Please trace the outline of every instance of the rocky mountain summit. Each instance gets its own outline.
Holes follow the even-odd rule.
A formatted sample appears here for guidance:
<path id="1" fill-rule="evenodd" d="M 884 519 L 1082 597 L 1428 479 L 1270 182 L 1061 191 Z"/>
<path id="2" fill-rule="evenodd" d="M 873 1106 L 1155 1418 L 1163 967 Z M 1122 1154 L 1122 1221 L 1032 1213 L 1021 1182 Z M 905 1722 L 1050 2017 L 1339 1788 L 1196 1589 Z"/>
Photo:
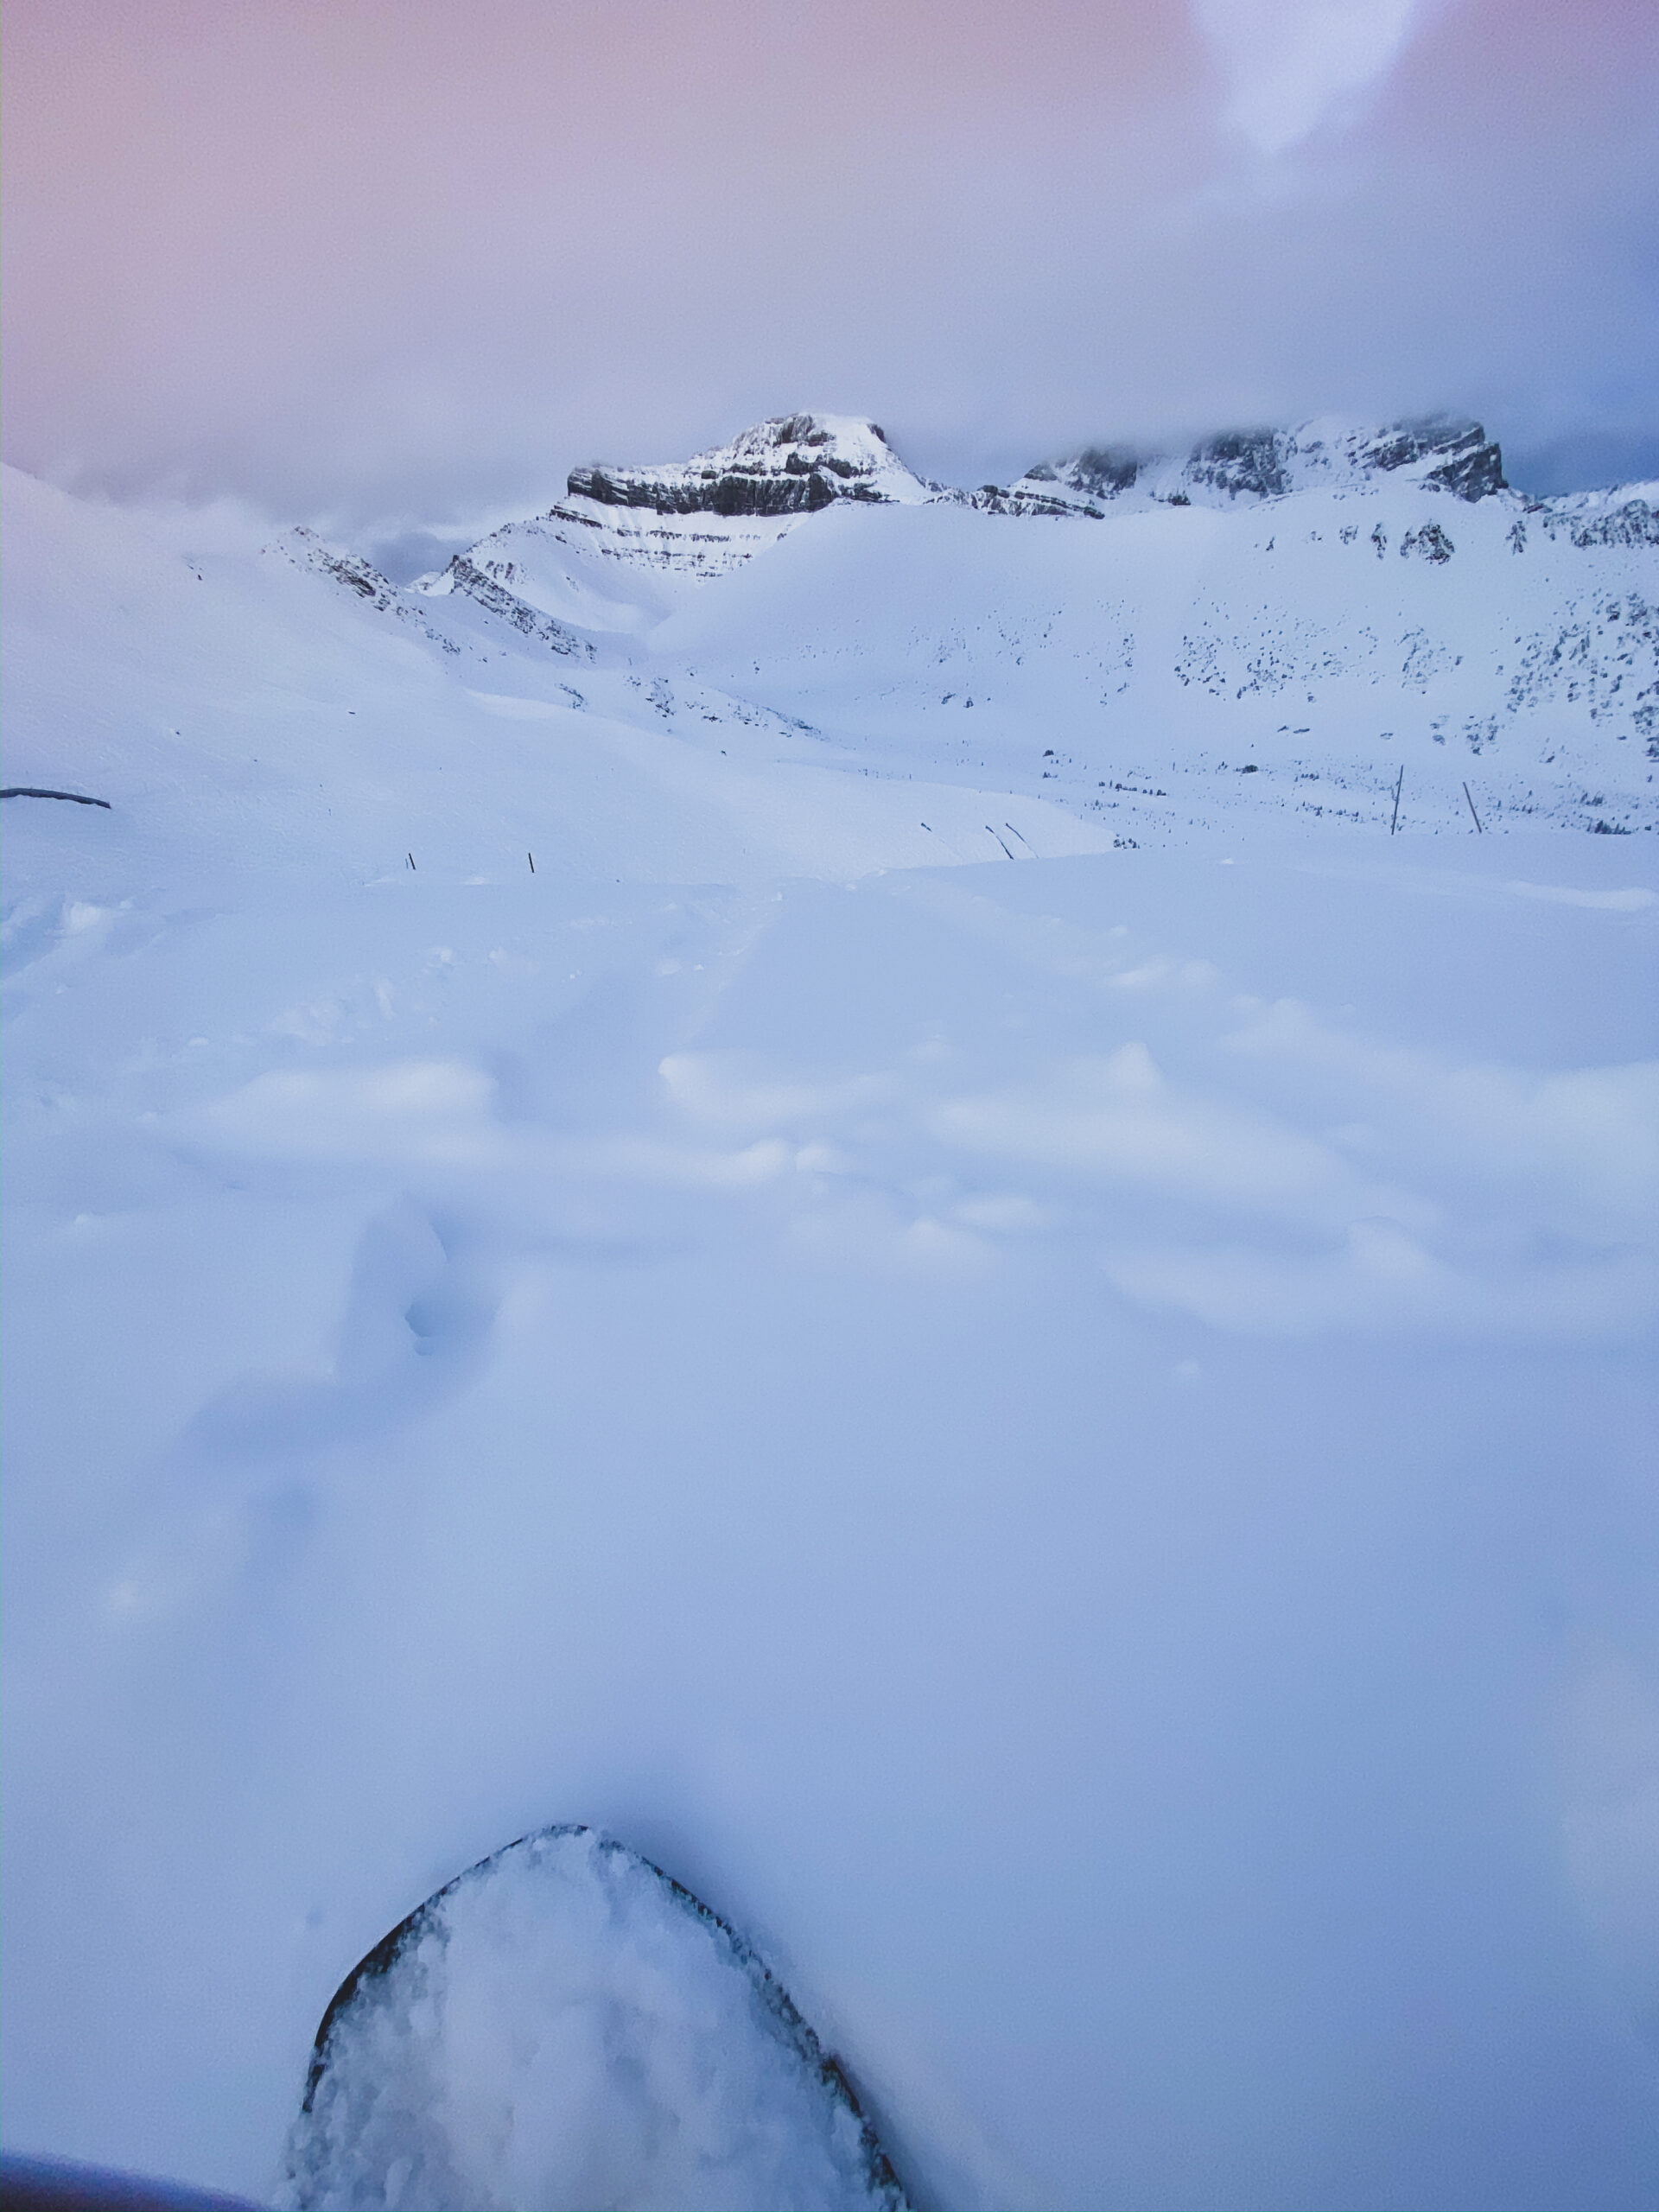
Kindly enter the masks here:
<path id="1" fill-rule="evenodd" d="M 1184 452 L 1160 453 L 1109 444 L 1034 464 L 1010 487 L 988 484 L 970 493 L 918 477 L 896 454 L 880 426 L 868 419 L 802 413 L 768 420 L 684 462 L 623 467 L 596 462 L 572 471 L 567 483 L 569 499 L 671 517 L 785 519 L 819 511 L 839 500 L 914 505 L 948 502 L 992 512 L 1048 517 L 1099 517 L 1109 505 L 1173 504 L 1230 506 L 1311 489 L 1359 489 L 1387 478 L 1473 501 L 1506 489 L 1500 448 L 1478 423 L 1449 419 L 1360 427 L 1325 418 L 1292 428 L 1229 430 L 1208 435 Z"/>
<path id="2" fill-rule="evenodd" d="M 865 419 L 803 413 L 765 421 L 724 445 L 699 454 L 686 462 L 623 468 L 597 462 L 572 471 L 568 480 L 569 495 L 612 507 L 646 509 L 658 514 L 776 518 L 816 512 L 839 499 L 915 504 L 947 495 L 943 487 L 918 479 L 894 454 L 880 426 Z"/>
<path id="3" fill-rule="evenodd" d="M 569 473 L 566 498 L 543 514 L 492 532 L 424 588 L 430 594 L 492 589 L 513 594 L 531 608 L 600 630 L 635 629 L 663 616 L 688 588 L 732 572 L 810 516 L 839 503 L 913 506 L 966 496 L 917 477 L 893 452 L 880 426 L 864 418 L 799 413 L 755 424 L 728 442 L 679 462 L 626 467 L 595 461 Z M 653 587 L 642 601 L 638 586 L 643 575 Z M 606 574 L 631 581 L 613 588 Z"/>

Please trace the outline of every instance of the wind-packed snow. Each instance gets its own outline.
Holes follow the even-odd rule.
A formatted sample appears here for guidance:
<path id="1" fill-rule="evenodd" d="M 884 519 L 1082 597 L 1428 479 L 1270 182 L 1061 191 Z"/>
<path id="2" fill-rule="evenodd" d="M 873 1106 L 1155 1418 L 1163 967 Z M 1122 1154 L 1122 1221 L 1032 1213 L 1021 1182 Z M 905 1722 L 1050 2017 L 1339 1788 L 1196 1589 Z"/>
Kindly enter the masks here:
<path id="1" fill-rule="evenodd" d="M 215 523 L 93 507 L 7 473 L 7 785 L 109 801 L 5 800 L 5 2130 L 10 2144 L 272 2196 L 330 1994 L 419 1903 L 517 1835 L 583 1822 L 663 1867 L 753 1945 L 853 2084 L 918 2206 L 1645 2207 L 1659 2191 L 1659 1611 L 1653 1603 L 1659 1154 L 1652 724 L 1656 555 L 1624 500 L 1551 504 L 1427 487 L 1402 466 L 1333 489 L 1067 518 L 838 498 L 726 573 L 696 579 L 565 537 L 539 569 L 405 592 L 304 534 L 247 545 Z M 734 2056 L 682 2109 L 759 2126 L 766 2068 Z M 656 2046 L 619 2030 L 593 2093 L 611 2111 Z M 529 1974 L 563 1936 L 507 1917 L 500 1940 Z"/>
<path id="2" fill-rule="evenodd" d="M 289 2201 L 304 2208 L 553 2208 L 675 2206 L 709 2212 L 734 2204 L 777 2206 L 783 2212 L 905 2212 L 889 2168 L 842 2083 L 775 1981 L 734 1933 L 637 1855 L 587 1833 L 564 1827 L 524 1839 L 445 1888 L 358 1977 L 330 2019 L 289 2149 Z"/>

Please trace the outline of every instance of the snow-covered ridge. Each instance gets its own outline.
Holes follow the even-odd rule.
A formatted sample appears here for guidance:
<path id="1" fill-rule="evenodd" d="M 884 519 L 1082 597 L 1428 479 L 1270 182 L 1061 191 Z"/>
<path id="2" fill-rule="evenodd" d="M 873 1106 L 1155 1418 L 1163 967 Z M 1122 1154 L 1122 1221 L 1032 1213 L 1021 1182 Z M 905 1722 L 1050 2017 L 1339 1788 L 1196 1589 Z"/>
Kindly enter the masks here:
<path id="1" fill-rule="evenodd" d="M 283 532 L 272 548 L 299 568 L 346 588 L 375 610 L 415 626 L 421 632 L 452 653 L 458 649 L 424 619 L 419 607 L 362 556 L 327 543 L 311 527 L 299 524 Z"/>
<path id="2" fill-rule="evenodd" d="M 1226 431 L 1201 439 L 1184 453 L 1151 453 L 1128 446 L 1100 446 L 1035 465 L 1007 488 L 987 485 L 969 502 L 988 513 L 1093 518 L 1163 505 L 1231 509 L 1308 493 L 1372 493 L 1387 486 L 1445 494 L 1471 504 L 1503 494 L 1519 513 L 1580 547 L 1659 545 L 1659 483 L 1636 484 L 1541 499 L 1515 491 L 1504 475 L 1501 448 L 1478 422 L 1444 418 L 1369 428 L 1320 417 L 1294 428 Z"/>
<path id="3" fill-rule="evenodd" d="M 283 534 L 274 549 L 302 569 L 346 587 L 377 611 L 409 624 L 451 655 L 462 650 L 454 639 L 433 623 L 423 597 L 394 584 L 363 556 L 329 544 L 308 526 L 301 525 Z M 565 624 L 515 596 L 461 556 L 454 559 L 442 580 L 442 595 L 460 594 L 489 614 L 506 622 L 524 637 L 563 656 L 593 658 L 593 645 Z"/>
<path id="4" fill-rule="evenodd" d="M 1581 549 L 1592 546 L 1659 547 L 1659 481 L 1651 480 L 1607 489 L 1566 495 L 1535 504 L 1535 512 L 1551 535 L 1564 535 Z"/>
<path id="5" fill-rule="evenodd" d="M 1096 520 L 1160 509 L 1247 510 L 1296 495 L 1372 496 L 1401 491 L 1471 505 L 1497 498 L 1523 537 L 1528 519 L 1579 547 L 1659 543 L 1659 502 L 1649 486 L 1540 502 L 1510 489 L 1500 448 L 1478 422 L 1447 419 L 1366 426 L 1325 416 L 1292 428 L 1219 431 L 1181 452 L 1157 454 L 1105 444 L 1036 464 L 1011 486 L 957 489 L 920 477 L 897 455 L 880 426 L 866 418 L 802 413 L 771 419 L 686 461 L 628 467 L 597 463 L 571 472 L 566 499 L 540 515 L 493 531 L 423 588 L 428 593 L 471 592 L 522 626 L 548 621 L 602 632 L 649 632 L 701 585 L 732 575 L 818 513 L 848 505 L 882 507 L 959 506 L 996 516 Z M 1440 560 L 1445 527 L 1424 516 L 1408 549 Z"/>
<path id="6" fill-rule="evenodd" d="M 1232 430 L 1211 434 L 1179 454 L 1149 452 L 1128 446 L 1104 445 L 1036 464 L 1010 487 L 984 486 L 974 500 L 988 511 L 1019 514 L 1102 516 L 1109 506 L 1142 507 L 1160 503 L 1218 507 L 1252 504 L 1299 492 L 1372 488 L 1383 480 L 1445 493 L 1471 502 L 1508 489 L 1499 447 L 1475 421 L 1435 420 L 1374 427 L 1319 418 L 1292 428 Z"/>

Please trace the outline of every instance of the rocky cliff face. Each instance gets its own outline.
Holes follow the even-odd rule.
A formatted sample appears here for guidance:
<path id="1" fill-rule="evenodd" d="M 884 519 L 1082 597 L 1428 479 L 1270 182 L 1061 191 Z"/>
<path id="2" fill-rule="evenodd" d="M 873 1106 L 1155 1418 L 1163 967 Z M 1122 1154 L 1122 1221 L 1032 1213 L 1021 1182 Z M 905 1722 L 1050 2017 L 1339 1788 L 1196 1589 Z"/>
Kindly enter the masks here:
<path id="1" fill-rule="evenodd" d="M 914 504 L 941 496 L 941 489 L 914 476 L 893 451 L 879 425 L 863 419 L 798 414 L 757 424 L 726 445 L 698 454 L 687 462 L 627 467 L 596 463 L 572 471 L 568 480 L 569 495 L 610 507 L 645 509 L 661 515 L 711 514 L 725 518 L 779 518 L 813 512 L 840 500 Z"/>
<path id="2" fill-rule="evenodd" d="M 1426 487 L 1447 491 L 1470 503 L 1507 489 L 1500 448 L 1478 423 L 1433 423 L 1400 426 L 1351 442 L 1351 466 L 1362 474 L 1389 474 L 1402 469 L 1414 470 Z"/>

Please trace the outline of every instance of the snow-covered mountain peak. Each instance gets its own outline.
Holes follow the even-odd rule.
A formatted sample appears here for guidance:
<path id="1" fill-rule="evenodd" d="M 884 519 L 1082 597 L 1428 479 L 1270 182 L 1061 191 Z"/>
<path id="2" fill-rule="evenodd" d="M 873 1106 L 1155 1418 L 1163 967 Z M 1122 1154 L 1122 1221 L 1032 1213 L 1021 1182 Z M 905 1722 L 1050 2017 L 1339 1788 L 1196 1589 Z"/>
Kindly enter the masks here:
<path id="1" fill-rule="evenodd" d="M 1499 447 L 1477 422 L 1446 418 L 1369 427 L 1323 416 L 1292 428 L 1230 430 L 1206 436 L 1182 453 L 1156 453 L 1122 445 L 1092 448 L 1036 465 L 1005 493 L 987 488 L 976 502 L 999 512 L 1033 514 L 1101 513 L 1108 504 L 1141 505 L 1164 504 L 1230 507 L 1310 490 L 1361 490 L 1387 480 L 1474 501 L 1507 488 Z"/>
<path id="2" fill-rule="evenodd" d="M 570 472 L 567 498 L 543 515 L 498 530 L 457 559 L 428 592 L 482 589 L 512 594 L 537 613 L 604 632 L 649 629 L 697 585 L 733 572 L 813 514 L 839 502 L 913 505 L 963 497 L 919 478 L 894 453 L 880 426 L 867 418 L 798 412 L 751 426 L 728 442 L 679 462 L 626 467 L 596 462 Z"/>
<path id="3" fill-rule="evenodd" d="M 940 497 L 940 488 L 917 477 L 894 454 L 880 426 L 864 418 L 804 413 L 773 418 L 747 429 L 727 444 L 702 452 L 685 462 L 621 467 L 597 462 L 570 473 L 569 494 L 608 506 L 648 509 L 663 515 L 710 514 L 728 518 L 785 516 L 817 511 L 840 499 L 917 505 Z"/>

